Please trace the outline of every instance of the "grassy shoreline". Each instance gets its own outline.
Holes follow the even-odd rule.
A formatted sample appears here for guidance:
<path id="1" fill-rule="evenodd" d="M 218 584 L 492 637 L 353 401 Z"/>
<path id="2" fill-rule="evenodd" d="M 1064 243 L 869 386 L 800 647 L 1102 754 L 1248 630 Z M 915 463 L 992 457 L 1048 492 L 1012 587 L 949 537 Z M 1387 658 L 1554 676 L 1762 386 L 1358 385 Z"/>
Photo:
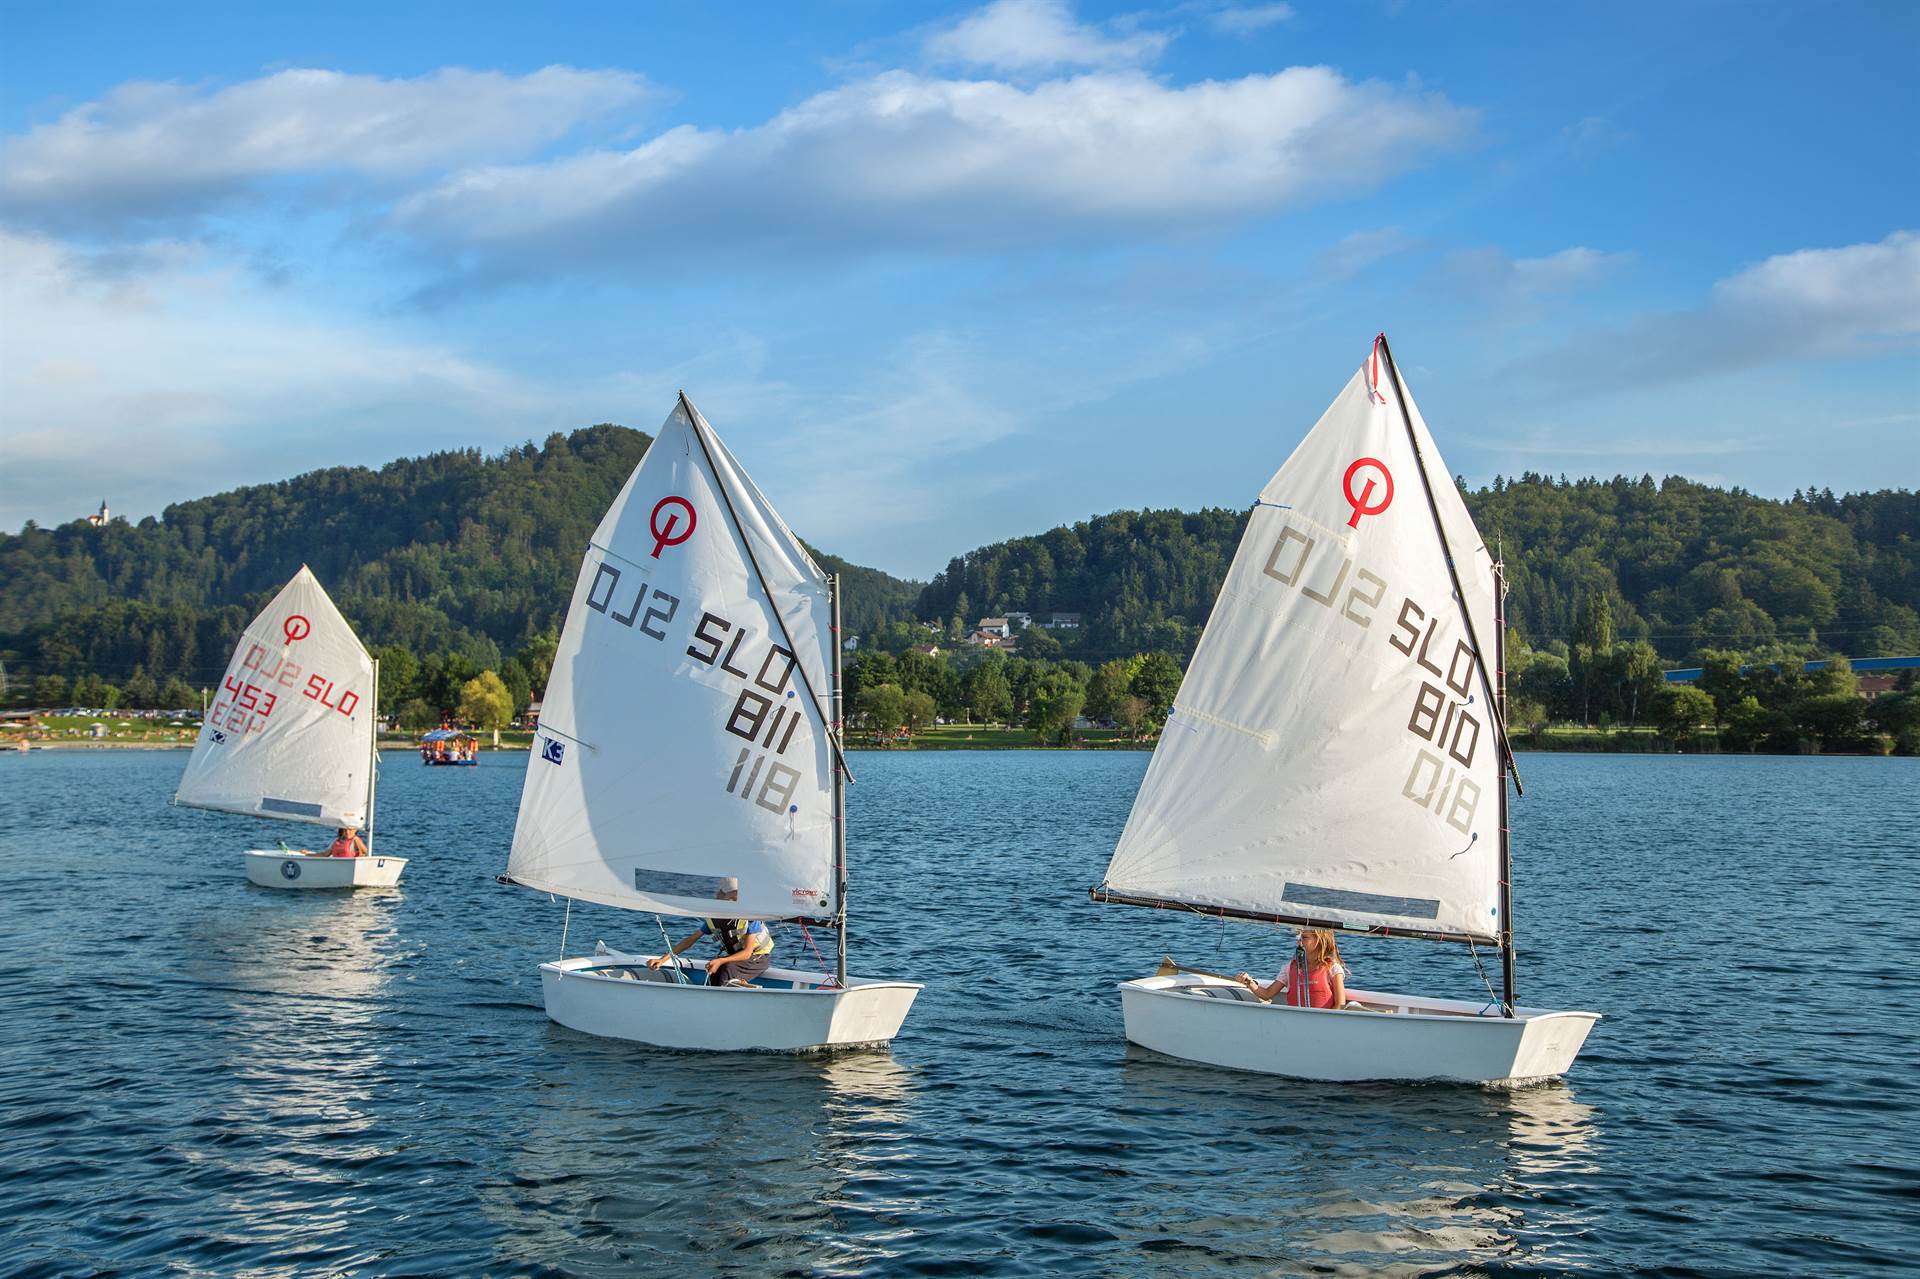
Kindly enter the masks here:
<path id="1" fill-rule="evenodd" d="M 951 724 L 929 727 L 910 739 L 875 740 L 870 734 L 855 734 L 846 741 L 848 751 L 1089 750 L 1118 751 L 1151 751 L 1157 738 L 1133 740 L 1116 730 L 1085 730 L 1069 745 L 1038 742 L 1030 730 L 1002 726 Z M 1557 725 L 1536 734 L 1515 735 L 1514 748 L 1519 753 L 1619 753 L 1679 755 L 1722 754 L 1716 734 L 1704 731 L 1678 747 L 1644 727 L 1604 729 Z M 115 721 L 108 737 L 87 737 L 85 725 L 60 723 L 34 730 L 28 739 L 35 750 L 191 749 L 198 731 L 164 722 Z M 533 733 L 521 730 L 502 730 L 498 747 L 491 744 L 491 734 L 480 734 L 483 752 L 529 750 Z M 417 748 L 417 734 L 383 732 L 378 743 L 382 752 L 414 752 Z M 22 732 L 16 725 L 0 726 L 0 751 L 15 751 Z M 1826 755 L 1873 755 L 1863 751 L 1826 751 Z"/>

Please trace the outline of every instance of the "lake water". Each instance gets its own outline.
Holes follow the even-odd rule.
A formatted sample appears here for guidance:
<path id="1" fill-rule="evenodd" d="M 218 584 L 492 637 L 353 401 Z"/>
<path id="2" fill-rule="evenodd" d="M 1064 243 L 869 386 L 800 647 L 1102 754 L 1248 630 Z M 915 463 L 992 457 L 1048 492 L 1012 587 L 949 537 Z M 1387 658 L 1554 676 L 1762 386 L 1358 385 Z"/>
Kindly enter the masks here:
<path id="1" fill-rule="evenodd" d="M 494 884 L 511 830 L 525 756 L 488 754 L 478 769 L 430 769 L 387 755 L 378 846 L 413 859 L 398 892 L 301 895 L 247 886 L 238 852 L 291 830 L 167 806 L 185 753 L 10 753 L 0 760 L 0 958 L 0 1274 L 371 1275 L 1642 1273 L 1693 1275 L 1912 1273 L 1920 1250 L 1920 975 L 1920 760 L 1527 755 L 1516 817 L 1521 999 L 1606 1014 L 1566 1082 L 1514 1092 L 1455 1087 L 1323 1086 L 1199 1069 L 1126 1047 L 1114 982 L 1149 971 L 1163 951 L 1204 966 L 1272 971 L 1285 946 L 1276 931 L 1089 904 L 1147 756 L 1096 753 L 856 754 L 852 969 L 929 983 L 891 1052 L 827 1058 L 683 1056 L 597 1040 L 556 1027 L 543 1016 L 536 963 L 557 953 L 562 910 L 543 896 Z M 1454 946 L 1349 939 L 1343 947 L 1361 985 L 1469 996 L 1481 988 L 1466 953 Z M 570 949 L 656 943 L 652 918 L 576 907 Z M 781 960 L 812 958 L 783 936 Z"/>

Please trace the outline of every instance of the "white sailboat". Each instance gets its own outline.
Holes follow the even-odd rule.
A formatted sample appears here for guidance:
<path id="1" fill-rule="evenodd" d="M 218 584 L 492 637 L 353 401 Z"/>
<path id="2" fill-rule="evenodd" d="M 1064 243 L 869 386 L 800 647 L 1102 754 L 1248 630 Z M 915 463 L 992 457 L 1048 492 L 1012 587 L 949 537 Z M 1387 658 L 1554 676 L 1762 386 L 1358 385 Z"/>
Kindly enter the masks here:
<path id="1" fill-rule="evenodd" d="M 1506 779 L 1519 783 L 1504 727 L 1504 583 L 1380 336 L 1367 362 L 1261 492 L 1095 900 L 1257 921 L 1498 948 L 1506 992 L 1482 1002 L 1348 989 L 1346 1010 L 1266 1003 L 1232 979 L 1174 966 L 1120 985 L 1128 1040 L 1161 1053 L 1230 1068 L 1322 1080 L 1431 1079 L 1504 1083 L 1566 1072 L 1599 1014 L 1515 1006 Z"/>
<path id="2" fill-rule="evenodd" d="M 545 692 L 504 881 L 570 899 L 605 905 L 659 915 L 831 923 L 838 939 L 835 973 L 773 968 L 749 985 L 707 986 L 702 966 L 647 968 L 650 955 L 607 950 L 567 959 L 563 926 L 560 959 L 540 965 L 546 1011 L 555 1022 L 587 1033 L 672 1048 L 787 1051 L 883 1044 L 894 1038 L 921 985 L 846 975 L 845 759 L 841 748 L 837 581 L 821 570 L 684 394 L 598 527 L 585 555 Z M 718 897 L 728 877 L 738 881 L 738 901 Z"/>
<path id="3" fill-rule="evenodd" d="M 376 782 L 378 665 L 305 565 L 244 631 L 206 715 L 174 800 L 181 805 L 317 826 L 359 829 L 370 853 L 363 857 L 334 857 L 307 851 L 253 849 L 245 852 L 245 871 L 250 882 L 265 887 L 299 889 L 394 886 L 408 859 L 375 854 L 373 824 Z"/>

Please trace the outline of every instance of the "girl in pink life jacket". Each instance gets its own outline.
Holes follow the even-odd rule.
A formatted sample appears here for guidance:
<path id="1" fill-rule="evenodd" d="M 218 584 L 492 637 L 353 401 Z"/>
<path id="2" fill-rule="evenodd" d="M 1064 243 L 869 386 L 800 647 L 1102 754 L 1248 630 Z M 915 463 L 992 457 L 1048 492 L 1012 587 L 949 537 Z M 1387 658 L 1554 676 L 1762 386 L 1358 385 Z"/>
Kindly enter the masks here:
<path id="1" fill-rule="evenodd" d="M 1336 938 L 1331 930 L 1322 928 L 1303 928 L 1299 934 L 1299 949 L 1306 958 L 1307 972 L 1304 981 L 1300 972 L 1300 955 L 1296 955 L 1281 976 L 1266 986 L 1259 985 L 1245 972 L 1235 979 L 1265 1002 L 1281 997 L 1286 1004 L 1321 1009 L 1340 1009 L 1346 1005 L 1345 982 L 1346 971 L 1341 961 Z"/>
<path id="2" fill-rule="evenodd" d="M 358 857 L 368 855 L 368 849 L 354 829 L 344 827 L 337 830 L 336 840 L 325 850 L 324 855 L 336 857 Z"/>

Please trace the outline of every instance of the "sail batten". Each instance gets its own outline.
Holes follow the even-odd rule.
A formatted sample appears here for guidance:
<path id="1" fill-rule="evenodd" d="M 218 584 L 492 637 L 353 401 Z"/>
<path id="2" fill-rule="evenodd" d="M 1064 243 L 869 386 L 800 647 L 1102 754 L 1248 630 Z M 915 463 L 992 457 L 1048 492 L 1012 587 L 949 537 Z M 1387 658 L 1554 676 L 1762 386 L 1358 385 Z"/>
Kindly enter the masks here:
<path id="1" fill-rule="evenodd" d="M 1132 904 L 1171 902 L 1207 913 L 1490 943 L 1499 939 L 1499 808 L 1503 746 L 1478 643 L 1493 634 L 1493 565 L 1454 485 L 1430 480 L 1443 463 L 1408 393 L 1382 385 L 1384 371 L 1376 359 L 1362 368 L 1261 492 L 1099 891 Z"/>
<path id="2" fill-rule="evenodd" d="M 836 903 L 832 863 L 831 729 L 818 691 L 826 687 L 830 603 L 825 576 L 695 408 L 682 397 L 591 538 L 560 639 L 527 772 L 507 875 L 524 886 L 606 905 L 670 914 L 778 919 L 831 917 Z M 725 879 L 737 879 L 740 900 L 723 904 L 716 895 Z"/>
<path id="3" fill-rule="evenodd" d="M 373 660 L 310 570 L 303 567 L 243 633 L 207 711 L 176 795 L 178 805 L 327 827 L 363 827 L 370 817 L 374 781 L 373 740 L 375 705 Z"/>

